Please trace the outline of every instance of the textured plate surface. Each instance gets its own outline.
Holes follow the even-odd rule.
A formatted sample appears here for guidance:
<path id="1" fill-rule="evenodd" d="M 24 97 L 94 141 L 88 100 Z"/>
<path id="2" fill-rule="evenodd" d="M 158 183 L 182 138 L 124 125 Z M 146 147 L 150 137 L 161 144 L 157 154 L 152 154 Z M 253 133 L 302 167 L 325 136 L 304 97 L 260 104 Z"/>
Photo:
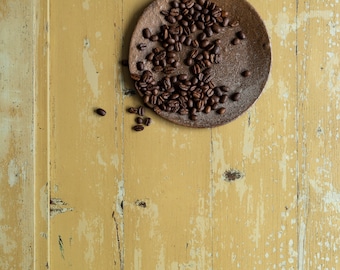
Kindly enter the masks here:
<path id="1" fill-rule="evenodd" d="M 247 110 L 257 99 L 260 95 L 265 85 L 270 71 L 271 59 L 270 41 L 264 24 L 260 17 L 253 7 L 247 2 L 243 0 L 219 0 L 212 2 L 227 12 L 230 22 L 238 21 L 238 25 L 234 27 L 223 27 L 219 33 L 215 33 L 211 38 L 212 40 L 221 39 L 221 56 L 220 63 L 212 65 L 215 76 L 212 81 L 217 86 L 226 86 L 230 89 L 227 94 L 231 96 L 238 91 L 240 94 L 238 101 L 232 101 L 230 98 L 224 103 L 218 106 L 226 108 L 226 113 L 221 115 L 213 111 L 207 114 L 203 112 L 198 112 L 196 121 L 191 121 L 187 115 L 181 115 L 177 113 L 155 110 L 157 114 L 175 123 L 186 126 L 193 127 L 212 127 L 225 124 L 236 118 Z M 152 34 L 157 34 L 160 30 L 160 26 L 164 24 L 169 24 L 161 13 L 161 10 L 169 10 L 171 0 L 155 0 L 145 9 L 136 26 L 131 39 L 129 57 L 129 68 L 131 74 L 143 74 L 137 68 L 137 62 L 142 61 L 145 65 L 144 69 L 152 71 L 154 78 L 159 81 L 166 75 L 161 72 L 153 72 L 153 64 L 145 59 L 152 49 L 161 45 L 157 42 L 153 42 L 144 38 L 142 33 L 144 28 L 149 28 Z M 184 62 L 188 54 L 193 48 L 187 46 L 183 46 L 183 50 L 179 53 L 180 65 L 172 75 L 183 74 L 192 74 L 189 67 Z M 240 44 L 233 45 L 232 42 L 236 35 L 240 30 L 245 34 L 246 38 L 241 40 Z M 249 70 L 252 74 L 247 77 L 241 75 L 245 70 Z M 146 44 L 145 50 L 139 50 L 138 45 L 142 43 Z M 191 34 L 192 39 L 195 39 L 201 30 Z M 138 93 L 143 97 L 143 93 L 137 89 Z M 149 108 L 155 106 L 148 103 Z"/>

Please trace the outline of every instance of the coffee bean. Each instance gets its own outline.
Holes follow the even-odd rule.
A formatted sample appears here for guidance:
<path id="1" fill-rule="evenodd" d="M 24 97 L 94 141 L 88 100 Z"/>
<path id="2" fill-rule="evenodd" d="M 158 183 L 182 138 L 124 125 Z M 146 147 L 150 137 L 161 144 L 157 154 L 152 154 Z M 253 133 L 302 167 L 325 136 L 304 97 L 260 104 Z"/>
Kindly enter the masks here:
<path id="1" fill-rule="evenodd" d="M 192 39 L 190 37 L 186 37 L 185 42 L 184 40 L 184 44 L 187 46 L 190 46 L 192 42 Z"/>
<path id="2" fill-rule="evenodd" d="M 207 27 L 205 30 L 205 32 L 207 36 L 207 37 L 211 37 L 213 34 L 214 33 L 211 27 Z"/>
<path id="3" fill-rule="evenodd" d="M 138 63 L 137 61 L 136 67 L 137 65 L 137 69 L 141 71 L 144 70 L 144 63 L 140 61 Z"/>
<path id="4" fill-rule="evenodd" d="M 223 21 L 219 24 L 223 27 L 224 27 L 228 26 L 229 22 L 229 18 L 225 17 L 224 17 Z"/>
<path id="5" fill-rule="evenodd" d="M 178 75 L 178 80 L 182 81 L 186 81 L 188 77 L 188 75 L 186 74 L 182 74 Z"/>
<path id="6" fill-rule="evenodd" d="M 159 65 L 155 65 L 157 66 L 154 66 L 152 70 L 155 72 L 158 72 L 163 71 L 163 67 Z"/>
<path id="7" fill-rule="evenodd" d="M 150 38 L 150 40 L 154 42 L 154 41 L 158 41 L 159 39 L 158 35 L 152 35 Z"/>
<path id="8" fill-rule="evenodd" d="M 212 26 L 212 28 L 211 28 L 214 33 L 219 33 L 221 31 L 220 26 L 216 23 L 215 22 Z"/>
<path id="9" fill-rule="evenodd" d="M 194 60 L 191 58 L 187 58 L 185 62 L 186 65 L 191 66 L 194 64 Z"/>
<path id="10" fill-rule="evenodd" d="M 137 114 L 141 116 L 145 116 L 144 115 L 145 110 L 143 106 L 139 106 L 137 110 Z"/>
<path id="11" fill-rule="evenodd" d="M 215 45 L 211 51 L 212 54 L 220 54 L 220 46 L 216 45 Z"/>
<path id="12" fill-rule="evenodd" d="M 198 21 L 197 20 L 196 25 L 199 30 L 204 30 L 205 28 L 204 22 L 200 21 Z"/>
<path id="13" fill-rule="evenodd" d="M 228 92 L 229 91 L 229 87 L 225 86 L 221 86 L 220 89 L 224 92 Z"/>
<path id="14" fill-rule="evenodd" d="M 177 21 L 176 18 L 170 15 L 168 16 L 166 16 L 165 19 L 171 24 L 177 23 L 175 22 Z"/>
<path id="15" fill-rule="evenodd" d="M 237 20 L 232 20 L 234 21 L 231 21 L 227 24 L 231 27 L 237 27 L 239 25 L 239 21 Z"/>
<path id="16" fill-rule="evenodd" d="M 199 47 L 199 43 L 198 40 L 193 40 L 192 43 L 191 42 L 192 47 L 196 48 Z"/>
<path id="17" fill-rule="evenodd" d="M 172 67 L 174 68 L 178 68 L 180 66 L 180 62 L 178 61 L 176 61 L 172 63 Z M 174 71 L 174 70 L 173 68 L 171 72 L 170 70 L 170 73 Z"/>
<path id="18" fill-rule="evenodd" d="M 177 8 L 179 7 L 179 2 L 177 1 L 172 1 L 170 4 L 172 7 Z"/>
<path id="19" fill-rule="evenodd" d="M 133 114 L 137 113 L 137 109 L 132 107 L 130 107 L 126 110 L 130 113 L 135 113 Z"/>
<path id="20" fill-rule="evenodd" d="M 216 112 L 221 115 L 224 114 L 225 114 L 226 110 L 226 108 L 222 108 L 224 107 L 217 109 Z"/>
<path id="21" fill-rule="evenodd" d="M 207 47 L 210 43 L 211 42 L 207 39 L 205 39 L 201 41 L 200 46 L 202 48 L 203 48 Z"/>
<path id="22" fill-rule="evenodd" d="M 251 71 L 247 70 L 244 71 L 240 74 L 244 77 L 249 77 L 251 75 Z"/>
<path id="23" fill-rule="evenodd" d="M 138 124 L 142 124 L 143 122 L 143 118 L 139 117 L 136 117 L 135 122 Z"/>
<path id="24" fill-rule="evenodd" d="M 192 69 L 193 73 L 195 74 L 199 74 L 201 71 L 200 66 L 197 64 L 195 64 Z"/>
<path id="25" fill-rule="evenodd" d="M 199 118 L 198 117 L 196 114 L 191 114 L 190 116 L 190 120 L 195 121 Z"/>
<path id="26" fill-rule="evenodd" d="M 230 99 L 234 101 L 238 101 L 240 98 L 240 93 L 238 92 L 233 93 L 230 97 Z"/>
<path id="27" fill-rule="evenodd" d="M 144 30 L 143 28 L 143 37 L 147 39 L 149 39 L 151 36 L 152 35 L 150 29 L 149 28 L 145 28 Z"/>
<path id="28" fill-rule="evenodd" d="M 205 4 L 205 0 L 197 0 L 197 3 L 201 6 L 203 6 Z"/>
<path id="29" fill-rule="evenodd" d="M 137 132 L 145 130 L 143 129 L 145 128 L 141 125 L 136 125 L 131 128 L 136 131 L 137 131 Z"/>
<path id="30" fill-rule="evenodd" d="M 179 14 L 180 16 L 180 9 L 178 8 L 174 8 L 170 9 L 169 15 L 170 15 L 174 17 L 178 16 Z"/>
<path id="31" fill-rule="evenodd" d="M 234 45 L 237 45 L 241 43 L 241 40 L 238 38 L 234 38 L 231 43 Z"/>
<path id="32" fill-rule="evenodd" d="M 145 43 L 141 43 L 137 45 L 137 49 L 138 49 L 142 51 L 146 49 L 147 45 Z"/>
<path id="33" fill-rule="evenodd" d="M 228 96 L 226 95 L 222 95 L 220 98 L 219 102 L 221 103 L 225 103 L 228 99 Z"/>
<path id="34" fill-rule="evenodd" d="M 182 44 L 180 42 L 176 42 L 174 46 L 175 46 L 175 51 L 180 52 L 182 49 Z"/>
<path id="35" fill-rule="evenodd" d="M 146 126 L 150 126 L 151 122 L 152 124 L 152 119 L 150 117 L 146 117 L 148 118 L 145 118 L 144 123 Z"/>
<path id="36" fill-rule="evenodd" d="M 242 40 L 246 38 L 246 35 L 241 31 L 240 31 L 236 33 L 236 36 L 240 39 Z"/>
<path id="37" fill-rule="evenodd" d="M 209 105 L 205 107 L 203 111 L 204 111 L 204 113 L 208 114 L 211 110 L 211 105 L 210 107 Z"/>
<path id="38" fill-rule="evenodd" d="M 103 116 L 105 116 L 106 115 L 106 111 L 105 110 L 101 108 L 97 108 L 95 111 L 98 115 Z"/>

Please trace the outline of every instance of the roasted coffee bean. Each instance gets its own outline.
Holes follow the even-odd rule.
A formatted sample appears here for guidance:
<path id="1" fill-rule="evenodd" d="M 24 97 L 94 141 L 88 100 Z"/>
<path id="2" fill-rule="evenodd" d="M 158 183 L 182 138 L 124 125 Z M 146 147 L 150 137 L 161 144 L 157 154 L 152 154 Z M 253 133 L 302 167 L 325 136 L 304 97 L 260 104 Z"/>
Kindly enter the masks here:
<path id="1" fill-rule="evenodd" d="M 239 25 L 239 21 L 237 20 L 232 20 L 234 21 L 231 21 L 227 24 L 231 27 L 237 27 Z"/>
<path id="2" fill-rule="evenodd" d="M 178 68 L 180 66 L 180 62 L 178 61 L 174 61 L 176 62 L 172 63 L 172 67 L 174 68 Z M 172 72 L 176 69 L 171 69 L 173 70 L 169 72 Z"/>
<path id="3" fill-rule="evenodd" d="M 149 39 L 151 36 L 152 35 L 150 29 L 149 28 L 145 28 L 144 30 L 143 28 L 143 37 L 147 39 Z"/>
<path id="4" fill-rule="evenodd" d="M 197 37 L 198 40 L 201 41 L 205 39 L 206 39 L 207 36 L 206 35 L 203 31 L 202 33 L 200 33 Z"/>
<path id="5" fill-rule="evenodd" d="M 229 87 L 225 86 L 221 86 L 220 89 L 224 92 L 228 92 L 229 91 Z"/>
<path id="6" fill-rule="evenodd" d="M 191 33 L 195 33 L 197 31 L 197 27 L 196 24 L 192 24 L 190 27 L 190 29 Z"/>
<path id="7" fill-rule="evenodd" d="M 192 39 L 190 37 L 186 37 L 186 38 L 183 43 L 187 46 L 190 46 L 192 42 Z"/>
<path id="8" fill-rule="evenodd" d="M 98 115 L 103 116 L 105 116 L 106 115 L 106 111 L 105 110 L 101 108 L 97 108 L 95 111 Z"/>
<path id="9" fill-rule="evenodd" d="M 205 28 L 204 22 L 200 21 L 198 21 L 197 20 L 196 25 L 199 30 L 204 30 Z"/>
<path id="10" fill-rule="evenodd" d="M 163 70 L 163 67 L 159 65 L 157 65 L 153 67 L 153 71 L 155 72 L 159 72 Z"/>
<path id="11" fill-rule="evenodd" d="M 199 47 L 199 43 L 198 40 L 193 40 L 191 44 L 191 46 L 195 48 Z"/>
<path id="12" fill-rule="evenodd" d="M 199 118 L 198 117 L 196 114 L 191 114 L 190 116 L 190 120 L 195 121 Z"/>
<path id="13" fill-rule="evenodd" d="M 203 62 L 206 68 L 207 67 L 211 67 L 212 64 L 210 60 L 206 59 L 204 60 L 203 61 Z"/>
<path id="14" fill-rule="evenodd" d="M 189 53 L 189 57 L 192 58 L 196 58 L 199 52 L 198 49 L 194 49 Z"/>
<path id="15" fill-rule="evenodd" d="M 201 41 L 200 46 L 202 48 L 203 48 L 207 47 L 210 43 L 211 42 L 207 39 L 205 39 Z"/>
<path id="16" fill-rule="evenodd" d="M 182 44 L 180 42 L 176 42 L 174 46 L 175 47 L 175 51 L 180 52 L 182 49 Z"/>
<path id="17" fill-rule="evenodd" d="M 178 80 L 182 81 L 186 81 L 188 77 L 188 75 L 186 74 L 182 74 L 178 75 Z"/>
<path id="18" fill-rule="evenodd" d="M 136 67 L 137 65 L 137 69 L 141 71 L 144 70 L 144 63 L 140 61 L 138 63 L 137 61 Z"/>
<path id="19" fill-rule="evenodd" d="M 168 16 L 169 15 L 169 11 L 167 10 L 161 10 L 160 13 L 164 16 Z"/>
<path id="20" fill-rule="evenodd" d="M 223 92 L 220 87 L 216 87 L 214 90 L 215 95 L 218 95 L 216 96 L 221 97 L 223 94 Z"/>
<path id="21" fill-rule="evenodd" d="M 175 22 L 177 21 L 175 17 L 168 15 L 170 16 L 166 16 L 165 19 L 171 24 L 177 23 Z"/>
<path id="22" fill-rule="evenodd" d="M 135 113 L 133 114 L 137 113 L 137 109 L 132 107 L 131 107 L 126 110 L 130 113 Z"/>
<path id="23" fill-rule="evenodd" d="M 207 36 L 207 37 L 211 37 L 214 33 L 211 27 L 207 27 L 205 30 L 205 32 Z"/>
<path id="24" fill-rule="evenodd" d="M 220 54 L 220 46 L 216 45 L 215 45 L 211 51 L 212 54 Z"/>
<path id="25" fill-rule="evenodd" d="M 146 58 L 148 61 L 152 61 L 154 59 L 155 55 L 154 53 L 149 53 L 146 57 Z"/>
<path id="26" fill-rule="evenodd" d="M 141 43 L 137 45 L 137 49 L 138 49 L 142 51 L 146 49 L 147 45 L 145 43 Z"/>
<path id="27" fill-rule="evenodd" d="M 219 33 L 221 31 L 220 26 L 216 23 L 214 23 L 211 28 L 214 33 Z"/>
<path id="28" fill-rule="evenodd" d="M 241 31 L 240 31 L 236 33 L 236 36 L 240 39 L 242 40 L 246 38 L 246 35 Z"/>
<path id="29" fill-rule="evenodd" d="M 200 66 L 197 64 L 195 64 L 192 69 L 192 72 L 195 74 L 199 74 L 201 71 Z"/>
<path id="30" fill-rule="evenodd" d="M 188 58 L 185 60 L 185 64 L 189 66 L 192 66 L 194 64 L 194 60 L 192 58 Z"/>
<path id="31" fill-rule="evenodd" d="M 217 108 L 216 112 L 221 115 L 224 114 L 225 114 L 226 110 L 227 109 L 223 107 L 218 109 Z"/>
<path id="32" fill-rule="evenodd" d="M 150 98 L 151 92 L 148 92 L 148 95 L 144 95 L 143 97 L 143 101 L 144 103 L 148 103 L 150 100 Z"/>
<path id="33" fill-rule="evenodd" d="M 240 74 L 244 77 L 249 77 L 251 75 L 251 71 L 247 70 L 244 71 Z"/>
<path id="34" fill-rule="evenodd" d="M 229 18 L 225 17 L 224 17 L 222 22 L 219 24 L 223 27 L 224 27 L 228 26 L 229 22 Z"/>
<path id="35" fill-rule="evenodd" d="M 150 98 L 150 103 L 154 105 L 158 104 L 157 103 L 157 99 L 159 98 L 155 95 L 152 95 Z"/>
<path id="36" fill-rule="evenodd" d="M 231 43 L 234 45 L 237 45 L 241 43 L 241 40 L 238 38 L 234 38 Z"/>
<path id="37" fill-rule="evenodd" d="M 183 108 L 179 110 L 179 114 L 184 115 L 188 115 L 189 111 L 187 108 Z"/>
<path id="38" fill-rule="evenodd" d="M 177 8 L 179 7 L 179 2 L 177 1 L 172 1 L 170 4 L 172 7 Z"/>
<path id="39" fill-rule="evenodd" d="M 171 8 L 169 14 L 170 15 L 174 17 L 178 16 L 179 14 L 180 16 L 180 9 L 178 8 Z"/>
<path id="40" fill-rule="evenodd" d="M 233 93 L 230 97 L 230 99 L 234 101 L 238 101 L 240 98 L 240 93 L 238 92 Z"/>
<path id="41" fill-rule="evenodd" d="M 159 39 L 158 35 L 152 35 L 150 38 L 151 41 L 158 41 Z"/>
<path id="42" fill-rule="evenodd" d="M 141 117 L 136 117 L 135 122 L 138 124 L 142 124 L 143 122 L 143 118 Z"/>
<path id="43" fill-rule="evenodd" d="M 171 64 L 175 62 L 176 61 L 175 58 L 167 58 L 166 61 L 168 64 Z"/>
<path id="44" fill-rule="evenodd" d="M 228 96 L 226 95 L 222 95 L 220 98 L 219 102 L 221 103 L 225 103 L 228 99 Z"/>
<path id="45" fill-rule="evenodd" d="M 204 109 L 204 113 L 208 114 L 211 110 L 211 106 L 208 105 L 208 107 L 207 105 Z"/>
<path id="46" fill-rule="evenodd" d="M 203 59 L 209 59 L 210 57 L 210 53 L 207 51 L 203 51 L 202 56 L 203 54 Z"/>
<path id="47" fill-rule="evenodd" d="M 171 52 L 175 50 L 175 46 L 174 45 L 171 45 L 167 46 L 166 50 L 169 52 Z"/>
<path id="48" fill-rule="evenodd" d="M 176 68 L 172 66 L 168 66 L 164 68 L 164 72 L 165 74 L 169 74 L 175 71 L 176 69 Z M 174 65 L 179 62 L 177 61 L 172 64 Z"/>
<path id="49" fill-rule="evenodd" d="M 152 119 L 150 117 L 146 117 L 144 121 L 144 123 L 146 126 L 150 126 L 151 122 L 152 124 Z"/>
<path id="50" fill-rule="evenodd" d="M 145 128 L 141 125 L 136 125 L 131 128 L 136 131 L 137 131 L 137 132 L 145 130 L 143 129 Z"/>
<path id="51" fill-rule="evenodd" d="M 137 110 L 137 114 L 141 116 L 145 116 L 144 115 L 145 110 L 143 106 L 139 106 Z"/>

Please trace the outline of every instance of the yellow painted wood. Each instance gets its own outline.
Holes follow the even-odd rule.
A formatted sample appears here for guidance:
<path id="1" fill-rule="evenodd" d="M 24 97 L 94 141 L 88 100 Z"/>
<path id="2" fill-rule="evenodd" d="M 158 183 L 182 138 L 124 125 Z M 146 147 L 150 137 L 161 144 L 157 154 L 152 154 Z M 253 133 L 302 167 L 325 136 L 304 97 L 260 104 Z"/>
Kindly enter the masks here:
<path id="1" fill-rule="evenodd" d="M 127 107 L 141 105 L 139 97 L 131 94 L 133 87 L 127 68 L 120 65 L 120 60 L 127 59 L 130 36 L 139 16 L 150 0 L 125 0 L 113 1 L 75 0 L 71 1 L 35 1 L 32 5 L 27 1 L 1 2 L 1 37 L 8 37 L 1 44 L 1 58 L 14 60 L 1 63 L 0 69 L 3 86 L 0 94 L 1 136 L 6 143 L 1 144 L 0 251 L 0 269 L 66 269 L 330 269 L 339 269 L 340 221 L 340 194 L 338 150 L 340 113 L 339 106 L 339 17 L 340 5 L 337 0 L 318 1 L 250 0 L 264 21 L 272 43 L 272 70 L 262 96 L 250 110 L 230 124 L 212 129 L 193 129 L 177 126 L 154 115 L 149 109 L 145 113 L 153 119 L 153 124 L 140 133 L 132 132 L 135 116 L 126 112 Z M 104 118 L 93 113 L 98 106 L 108 111 Z M 10 33 L 23 26 L 24 30 L 11 38 Z"/>

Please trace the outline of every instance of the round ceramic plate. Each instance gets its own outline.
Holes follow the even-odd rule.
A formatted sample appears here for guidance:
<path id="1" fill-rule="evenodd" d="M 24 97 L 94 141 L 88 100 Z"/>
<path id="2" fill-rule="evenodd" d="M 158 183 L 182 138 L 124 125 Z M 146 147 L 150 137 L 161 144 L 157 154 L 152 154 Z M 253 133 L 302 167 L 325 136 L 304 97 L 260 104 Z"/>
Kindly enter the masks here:
<path id="1" fill-rule="evenodd" d="M 220 42 L 219 59 L 214 62 L 215 58 L 211 59 L 210 72 L 215 76 L 207 83 L 213 91 L 217 87 L 222 87 L 224 95 L 229 97 L 221 99 L 221 93 L 216 105 L 209 101 L 211 94 L 202 94 L 201 98 L 205 105 L 191 114 L 195 117 L 190 117 L 191 105 L 186 101 L 192 98 L 193 89 L 187 90 L 186 98 L 181 98 L 177 105 L 181 104 L 180 108 L 170 109 L 166 104 L 170 100 L 158 97 L 165 91 L 161 88 L 146 99 L 145 94 L 146 85 L 138 86 L 138 80 L 146 70 L 150 71 L 154 80 L 153 84 L 161 85 L 165 77 L 175 77 L 181 74 L 187 74 L 188 78 L 196 77 L 200 74 L 193 74 L 193 66 L 186 65 L 186 60 L 194 48 L 192 45 L 188 46 L 182 44 L 178 51 L 173 50 L 180 65 L 169 72 L 155 69 L 155 64 L 151 61 L 147 60 L 147 56 L 156 49 L 168 51 L 163 47 L 161 25 L 178 26 L 178 22 L 170 23 L 165 16 L 173 4 L 173 0 L 155 0 L 145 9 L 136 26 L 131 39 L 129 55 L 129 67 L 131 76 L 136 82 L 136 89 L 147 105 L 162 117 L 180 125 L 199 128 L 219 126 L 228 123 L 242 114 L 258 99 L 265 85 L 270 71 L 271 59 L 270 41 L 264 24 L 257 12 L 246 0 L 231 0 L 201 1 L 203 9 L 194 11 L 205 15 L 203 22 L 216 6 L 221 8 L 223 16 L 228 18 L 229 24 L 224 27 L 222 22 L 215 22 L 222 26 L 210 37 L 205 38 L 212 44 L 219 38 Z M 201 0 L 174 0 L 183 5 L 180 14 L 187 14 L 186 9 L 193 13 L 190 2 L 196 3 Z M 188 30 L 180 35 L 190 36 L 191 40 L 197 40 L 199 34 L 206 30 L 197 29 L 192 33 Z M 156 35 L 161 38 L 157 41 L 151 41 L 143 32 L 147 27 L 152 35 Z M 175 87 L 175 94 L 183 95 L 183 90 Z M 215 110 L 203 110 L 209 105 Z M 173 95 L 171 99 L 178 100 L 178 95 Z M 207 67 L 201 66 L 201 74 Z M 202 53 L 205 49 L 198 48 L 198 52 Z M 203 83 L 197 88 L 204 88 Z M 189 3 L 189 8 L 183 8 Z M 151 102 L 152 95 L 156 96 Z M 209 12 L 203 10 L 211 8 Z M 240 38 L 240 31 L 244 36 Z M 205 87 L 203 93 L 207 92 Z M 243 73 L 248 70 L 248 74 Z M 189 111 L 187 115 L 185 109 Z"/>

